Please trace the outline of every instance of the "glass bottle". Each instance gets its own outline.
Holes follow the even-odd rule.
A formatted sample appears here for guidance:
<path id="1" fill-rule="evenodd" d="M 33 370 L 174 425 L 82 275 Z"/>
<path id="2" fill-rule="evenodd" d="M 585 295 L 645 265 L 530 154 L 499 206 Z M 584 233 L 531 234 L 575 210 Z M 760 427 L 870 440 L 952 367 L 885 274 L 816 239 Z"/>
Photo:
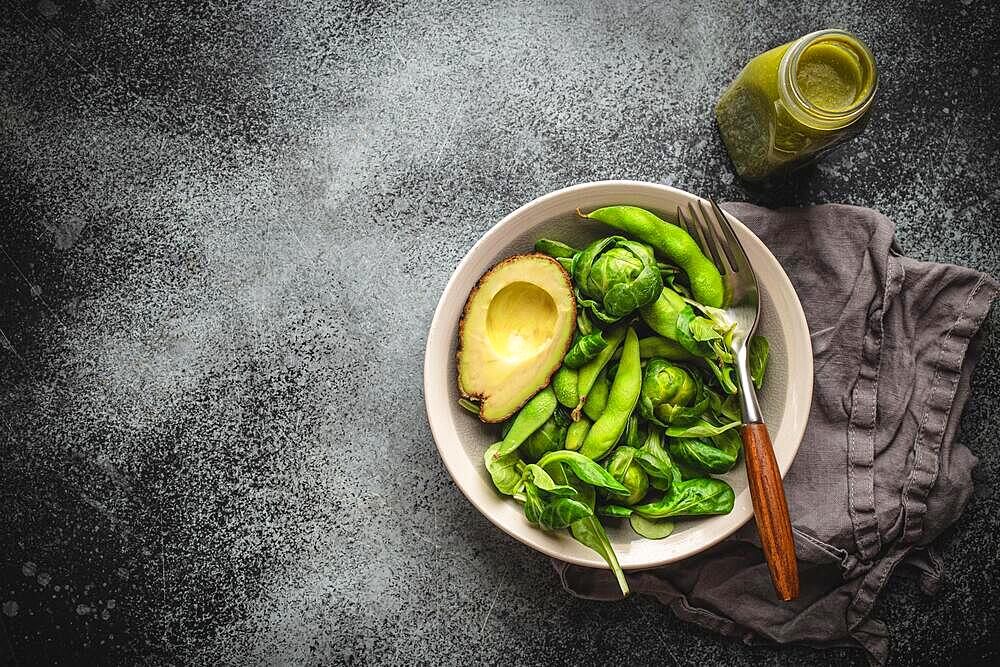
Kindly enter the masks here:
<path id="1" fill-rule="evenodd" d="M 873 56 L 867 47 L 849 32 L 831 29 L 814 32 L 758 55 L 747 64 L 722 95 L 716 106 L 716 115 L 721 135 L 738 174 L 746 180 L 760 181 L 776 173 L 803 166 L 838 145 L 856 136 L 866 124 L 877 88 L 877 72 Z"/>

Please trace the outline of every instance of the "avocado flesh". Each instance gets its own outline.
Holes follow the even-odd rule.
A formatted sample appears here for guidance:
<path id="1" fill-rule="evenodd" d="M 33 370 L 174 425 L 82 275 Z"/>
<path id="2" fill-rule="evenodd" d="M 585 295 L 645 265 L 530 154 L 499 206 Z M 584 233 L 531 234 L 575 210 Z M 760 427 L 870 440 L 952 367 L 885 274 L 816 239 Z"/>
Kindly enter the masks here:
<path id="1" fill-rule="evenodd" d="M 575 329 L 576 305 L 569 276 L 556 260 L 541 254 L 526 254 L 508 258 L 484 274 L 468 298 L 460 326 L 458 357 L 459 389 L 465 397 L 480 400 L 480 420 L 492 423 L 503 421 L 514 413 L 537 392 L 549 384 L 552 374 L 558 369 L 569 346 Z"/>

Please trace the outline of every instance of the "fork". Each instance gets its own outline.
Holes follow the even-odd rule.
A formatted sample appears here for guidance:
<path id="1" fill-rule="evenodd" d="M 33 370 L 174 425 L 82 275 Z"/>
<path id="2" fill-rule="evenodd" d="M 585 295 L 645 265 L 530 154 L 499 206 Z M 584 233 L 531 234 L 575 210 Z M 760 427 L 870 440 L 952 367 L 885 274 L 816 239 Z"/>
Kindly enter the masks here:
<path id="1" fill-rule="evenodd" d="M 756 329 L 760 311 L 759 291 L 756 276 L 744 250 L 725 214 L 714 200 L 710 200 L 710 208 L 699 198 L 698 206 L 688 203 L 689 218 L 679 206 L 676 218 L 697 243 L 705 255 L 713 260 L 723 279 L 724 294 L 723 309 L 736 327 L 730 348 L 735 360 L 742 419 L 741 436 L 744 447 L 744 457 L 754 512 L 763 549 L 775 589 L 782 600 L 789 601 L 799 596 L 799 583 L 795 550 L 785 494 L 767 427 L 761 414 L 748 363 L 748 341 Z"/>

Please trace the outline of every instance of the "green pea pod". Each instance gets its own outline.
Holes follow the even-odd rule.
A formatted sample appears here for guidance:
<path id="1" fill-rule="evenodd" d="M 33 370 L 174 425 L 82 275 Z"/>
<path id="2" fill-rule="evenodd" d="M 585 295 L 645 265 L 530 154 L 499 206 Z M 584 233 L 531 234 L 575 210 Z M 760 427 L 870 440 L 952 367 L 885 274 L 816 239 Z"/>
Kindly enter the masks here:
<path id="1" fill-rule="evenodd" d="M 468 399 L 464 398 L 459 398 L 458 403 L 461 407 L 469 412 L 478 416 L 479 414 L 480 408 L 478 404 Z"/>
<path id="2" fill-rule="evenodd" d="M 544 424 L 552 415 L 558 403 L 551 387 L 546 387 L 537 394 L 522 407 L 509 430 L 494 455 L 498 459 L 516 450 L 530 435 Z"/>
<path id="3" fill-rule="evenodd" d="M 685 324 L 695 317 L 694 311 L 678 293 L 666 286 L 655 301 L 643 307 L 639 311 L 643 320 L 653 331 L 666 338 L 678 343 L 693 356 L 705 356 L 703 346 L 699 346 L 690 333 L 683 328 Z"/>
<path id="4" fill-rule="evenodd" d="M 581 216 L 604 223 L 648 244 L 664 258 L 680 267 L 687 276 L 695 299 L 711 307 L 721 307 L 724 293 L 721 274 L 711 260 L 704 255 L 698 245 L 686 231 L 678 226 L 667 222 L 647 210 L 632 206 L 610 206 L 584 214 L 578 211 Z"/>
<path id="5" fill-rule="evenodd" d="M 573 523 L 570 527 L 571 535 L 578 541 L 598 553 L 606 561 L 617 580 L 624 597 L 628 597 L 630 590 L 613 548 L 601 523 L 594 515 Z"/>
<path id="6" fill-rule="evenodd" d="M 578 369 L 588 362 L 595 358 L 608 344 L 601 331 L 592 334 L 581 337 L 576 341 L 564 357 L 563 362 L 564 366 L 573 369 Z"/>
<path id="7" fill-rule="evenodd" d="M 574 409 L 577 405 L 579 401 L 578 386 L 578 372 L 563 364 L 554 375 L 551 384 L 556 397 L 559 403 L 570 409 Z"/>
<path id="8" fill-rule="evenodd" d="M 659 336 L 650 336 L 639 340 L 640 352 L 640 357 L 644 359 L 653 358 L 659 358 L 676 361 L 686 361 L 696 358 L 692 354 L 685 349 L 678 342 Z"/>
<path id="9" fill-rule="evenodd" d="M 757 390 L 761 388 L 769 354 L 769 342 L 766 337 L 760 335 L 756 335 L 751 337 L 748 343 L 749 347 L 748 352 L 748 361 L 751 378 Z"/>
<path id="10" fill-rule="evenodd" d="M 571 258 L 580 251 L 564 243 L 557 241 L 543 238 L 536 241 L 534 246 L 535 251 L 557 259 L 562 258 Z"/>
<path id="11" fill-rule="evenodd" d="M 592 423 L 590 419 L 583 417 L 579 421 L 573 422 L 568 427 L 564 446 L 568 450 L 574 451 L 578 450 L 582 445 L 587 433 L 591 427 Z"/>
<path id="12" fill-rule="evenodd" d="M 677 516 L 692 516 L 722 514 L 727 514 L 732 511 L 735 499 L 734 491 L 727 483 L 721 480 L 709 478 L 695 478 L 672 485 L 670 492 L 659 500 L 647 504 L 634 506 L 635 512 L 648 518 L 656 519 Z"/>
<path id="13" fill-rule="evenodd" d="M 583 406 L 588 399 L 589 394 L 601 371 L 606 365 L 624 339 L 627 331 L 623 325 L 610 329 L 605 335 L 608 345 L 593 359 L 578 370 L 578 389 L 580 400 L 573 413 L 574 421 L 579 419 Z"/>
<path id="14" fill-rule="evenodd" d="M 580 451 L 581 454 L 595 460 L 603 457 L 615 444 L 625 428 L 629 417 L 634 410 L 640 394 L 642 378 L 641 360 L 639 356 L 638 339 L 634 329 L 629 327 L 625 340 L 622 357 L 611 387 L 606 408 L 591 428 Z"/>
<path id="15" fill-rule="evenodd" d="M 513 453 L 503 456 L 496 457 L 495 455 L 502 443 L 498 442 L 490 446 L 484 454 L 485 465 L 497 490 L 506 495 L 513 495 L 519 492 L 523 487 L 522 471 L 525 464 Z"/>
<path id="16" fill-rule="evenodd" d="M 591 390 L 587 401 L 583 407 L 584 414 L 593 421 L 598 420 L 606 407 L 611 384 L 608 378 L 608 374 L 605 370 L 600 373 L 597 380 Z"/>
<path id="17" fill-rule="evenodd" d="M 628 494 L 628 489 L 615 479 L 601 466 L 581 453 L 567 450 L 562 450 L 546 454 L 537 464 L 546 470 L 551 463 L 563 463 L 572 471 L 575 476 L 585 483 L 623 495 Z"/>

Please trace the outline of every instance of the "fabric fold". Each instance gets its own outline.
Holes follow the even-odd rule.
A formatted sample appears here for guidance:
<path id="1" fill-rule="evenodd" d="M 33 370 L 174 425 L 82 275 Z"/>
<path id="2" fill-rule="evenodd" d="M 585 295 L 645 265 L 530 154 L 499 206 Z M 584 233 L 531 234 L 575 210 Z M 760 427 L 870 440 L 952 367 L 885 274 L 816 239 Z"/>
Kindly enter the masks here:
<path id="1" fill-rule="evenodd" d="M 683 562 L 627 575 L 634 591 L 655 596 L 679 617 L 740 641 L 862 647 L 876 664 L 886 662 L 890 630 L 871 614 L 876 600 L 896 568 L 918 575 L 923 590 L 933 594 L 941 585 L 945 563 L 928 545 L 959 516 L 971 493 L 975 456 L 955 438 L 981 342 L 979 332 L 999 288 L 995 279 L 964 267 L 919 261 L 902 255 L 895 243 L 892 222 L 874 210 L 840 205 L 773 210 L 736 202 L 725 207 L 762 239 L 786 270 L 798 294 L 811 329 L 814 351 L 814 393 L 807 432 L 785 481 L 800 568 L 801 597 L 789 604 L 776 601 L 753 521 L 718 545 Z M 610 573 L 554 562 L 564 587 L 574 595 L 601 600 L 621 599 Z"/>

